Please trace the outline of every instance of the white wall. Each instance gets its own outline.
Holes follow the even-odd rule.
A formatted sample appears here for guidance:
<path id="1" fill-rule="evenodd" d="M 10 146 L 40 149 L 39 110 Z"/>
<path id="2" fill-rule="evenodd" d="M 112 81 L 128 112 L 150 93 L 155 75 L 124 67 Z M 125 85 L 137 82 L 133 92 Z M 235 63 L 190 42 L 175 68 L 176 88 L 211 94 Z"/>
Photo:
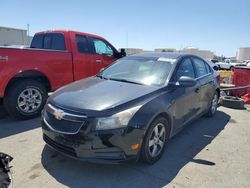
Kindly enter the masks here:
<path id="1" fill-rule="evenodd" d="M 27 31 L 26 30 L 16 29 L 10 28 L 0 27 L 0 46 L 15 45 L 29 45 L 28 41 L 31 41 L 30 39 L 28 40 L 27 33 Z"/>
<path id="2" fill-rule="evenodd" d="M 247 47 L 243 48 L 239 48 L 236 55 L 236 59 L 240 61 L 246 60 L 250 60 L 250 47 Z"/>

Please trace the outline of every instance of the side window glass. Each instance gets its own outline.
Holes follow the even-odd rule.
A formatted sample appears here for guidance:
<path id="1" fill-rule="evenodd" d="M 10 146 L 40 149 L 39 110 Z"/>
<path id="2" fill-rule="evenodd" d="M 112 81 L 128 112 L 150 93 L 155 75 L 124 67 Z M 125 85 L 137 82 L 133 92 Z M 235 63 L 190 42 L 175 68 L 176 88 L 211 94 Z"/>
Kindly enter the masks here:
<path id="1" fill-rule="evenodd" d="M 206 69 L 208 73 L 211 73 L 212 71 L 211 67 L 206 63 L 205 62 Z"/>
<path id="2" fill-rule="evenodd" d="M 46 49 L 51 49 L 52 37 L 52 35 L 48 34 L 46 34 L 44 38 L 44 43 L 43 48 Z"/>
<path id="3" fill-rule="evenodd" d="M 44 34 L 39 34 L 35 35 L 33 39 L 31 44 L 31 48 L 37 48 L 42 49 L 43 47 L 43 40 Z"/>
<path id="4" fill-rule="evenodd" d="M 113 56 L 114 54 L 112 47 L 105 42 L 101 40 L 93 38 L 93 41 L 95 49 L 96 54 L 109 56 Z"/>
<path id="5" fill-rule="evenodd" d="M 82 35 L 76 35 L 75 39 L 76 41 L 77 48 L 79 53 L 90 53 L 89 45 L 86 37 Z"/>
<path id="6" fill-rule="evenodd" d="M 180 77 L 183 76 L 187 76 L 192 78 L 196 78 L 195 77 L 193 66 L 191 60 L 188 58 L 187 58 L 183 60 L 177 70 L 175 78 L 177 82 L 177 79 L 178 81 Z"/>
<path id="7" fill-rule="evenodd" d="M 208 74 L 205 64 L 202 60 L 197 58 L 193 58 L 195 68 L 196 74 L 196 76 L 197 78 L 205 75 Z"/>
<path id="8" fill-rule="evenodd" d="M 52 44 L 51 49 L 58 50 L 66 50 L 65 43 L 64 35 L 60 33 L 56 33 L 51 35 L 53 36 L 52 40 Z"/>

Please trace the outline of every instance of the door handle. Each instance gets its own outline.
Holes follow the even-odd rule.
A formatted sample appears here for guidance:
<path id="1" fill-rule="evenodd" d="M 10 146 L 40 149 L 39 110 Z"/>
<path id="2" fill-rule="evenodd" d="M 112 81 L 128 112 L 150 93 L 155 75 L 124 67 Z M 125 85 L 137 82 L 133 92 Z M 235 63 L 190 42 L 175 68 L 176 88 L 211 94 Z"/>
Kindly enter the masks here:
<path id="1" fill-rule="evenodd" d="M 96 63 L 101 63 L 103 61 L 99 59 L 98 60 L 97 58 Z"/>

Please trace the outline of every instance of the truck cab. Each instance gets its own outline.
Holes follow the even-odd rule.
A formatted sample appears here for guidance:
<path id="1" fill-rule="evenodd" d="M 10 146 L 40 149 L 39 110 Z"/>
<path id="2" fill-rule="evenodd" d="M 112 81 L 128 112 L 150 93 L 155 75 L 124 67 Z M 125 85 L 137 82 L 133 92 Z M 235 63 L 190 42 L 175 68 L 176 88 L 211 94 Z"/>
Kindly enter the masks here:
<path id="1" fill-rule="evenodd" d="M 28 119 L 39 115 L 46 101 L 47 93 L 55 90 L 65 85 L 77 80 L 95 75 L 100 69 L 104 68 L 112 63 L 116 60 L 126 55 L 124 51 L 118 52 L 114 46 L 105 39 L 97 35 L 75 31 L 57 30 L 36 33 L 29 48 L 20 48 L 0 47 L 0 99 L 2 99 L 6 110 L 9 114 L 16 118 L 23 119 Z"/>

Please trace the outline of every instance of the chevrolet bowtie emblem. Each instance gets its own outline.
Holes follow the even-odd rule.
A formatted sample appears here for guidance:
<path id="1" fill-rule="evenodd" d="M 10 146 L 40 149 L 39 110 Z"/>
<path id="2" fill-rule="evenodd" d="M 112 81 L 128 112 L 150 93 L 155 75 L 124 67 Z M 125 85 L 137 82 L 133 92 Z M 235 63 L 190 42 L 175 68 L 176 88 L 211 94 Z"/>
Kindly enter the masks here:
<path id="1" fill-rule="evenodd" d="M 53 114 L 54 116 L 57 120 L 61 120 L 63 117 L 63 113 L 65 113 L 61 110 L 56 110 L 56 112 L 55 110 Z"/>

